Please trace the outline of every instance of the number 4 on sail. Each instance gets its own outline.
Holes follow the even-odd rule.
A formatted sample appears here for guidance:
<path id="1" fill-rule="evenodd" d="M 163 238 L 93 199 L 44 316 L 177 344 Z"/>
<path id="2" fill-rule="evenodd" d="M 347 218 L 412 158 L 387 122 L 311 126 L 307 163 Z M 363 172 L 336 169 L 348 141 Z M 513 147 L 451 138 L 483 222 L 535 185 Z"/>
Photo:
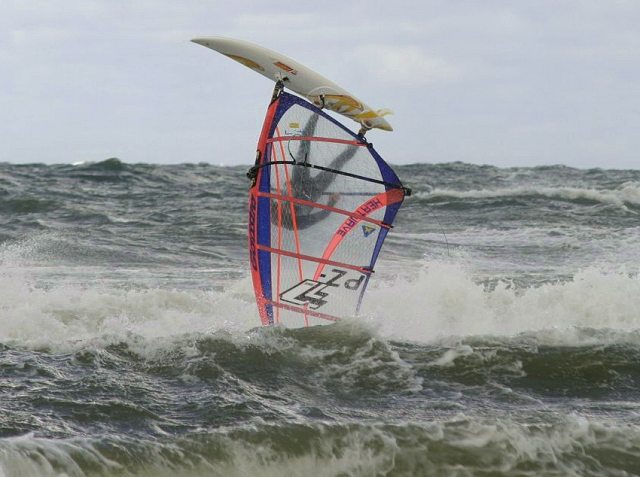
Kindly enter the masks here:
<path id="1" fill-rule="evenodd" d="M 213 37 L 192 40 L 213 49 L 274 80 L 276 84 L 259 139 L 255 163 L 248 173 L 250 179 L 248 232 L 250 265 L 259 314 L 263 325 L 283 325 L 295 327 L 330 323 L 357 313 L 385 238 L 404 199 L 411 192 L 400 181 L 394 172 L 365 138 L 365 131 L 374 128 L 392 130 L 382 111 L 375 111 L 332 82 L 286 56 L 244 41 Z M 358 122 L 362 126 L 358 133 L 353 132 L 322 110 L 331 110 Z M 285 87 L 301 96 L 284 92 Z"/>

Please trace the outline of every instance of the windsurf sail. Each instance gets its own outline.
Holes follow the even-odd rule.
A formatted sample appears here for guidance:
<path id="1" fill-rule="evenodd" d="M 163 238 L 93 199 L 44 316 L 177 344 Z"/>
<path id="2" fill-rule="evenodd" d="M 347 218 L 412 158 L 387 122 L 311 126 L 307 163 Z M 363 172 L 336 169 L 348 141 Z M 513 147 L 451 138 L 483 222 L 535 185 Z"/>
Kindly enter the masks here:
<path id="1" fill-rule="evenodd" d="M 326 324 L 357 313 L 385 238 L 404 199 L 410 192 L 362 134 L 356 134 L 303 98 L 284 92 L 279 81 L 267 112 L 257 150 L 256 162 L 248 174 L 253 181 L 250 191 L 248 236 L 251 272 L 260 317 L 263 325 L 280 324 L 291 327 Z"/>

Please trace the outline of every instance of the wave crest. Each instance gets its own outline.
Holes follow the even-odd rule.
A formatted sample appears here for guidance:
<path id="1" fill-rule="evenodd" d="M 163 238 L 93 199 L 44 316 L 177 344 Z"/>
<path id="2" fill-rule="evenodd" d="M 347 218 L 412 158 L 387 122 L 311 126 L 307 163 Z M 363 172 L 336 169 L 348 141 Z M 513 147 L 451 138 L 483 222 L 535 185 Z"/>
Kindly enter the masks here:
<path id="1" fill-rule="evenodd" d="M 622 184 L 615 189 L 607 190 L 603 189 L 572 187 L 528 186 L 521 186 L 491 189 L 461 190 L 442 188 L 433 190 L 429 192 L 417 192 L 417 196 L 425 199 L 434 200 L 450 198 L 467 199 L 474 199 L 528 197 L 542 197 L 577 202 L 603 203 L 623 208 L 630 207 L 640 207 L 640 182 L 630 181 Z"/>

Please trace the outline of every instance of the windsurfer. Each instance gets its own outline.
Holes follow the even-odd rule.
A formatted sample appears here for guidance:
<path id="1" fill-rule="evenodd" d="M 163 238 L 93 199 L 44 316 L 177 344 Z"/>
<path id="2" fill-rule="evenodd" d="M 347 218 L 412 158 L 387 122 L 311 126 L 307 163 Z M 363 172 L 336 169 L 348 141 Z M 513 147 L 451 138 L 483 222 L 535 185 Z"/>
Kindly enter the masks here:
<path id="1" fill-rule="evenodd" d="M 295 157 L 289 150 L 290 155 L 293 160 L 293 169 L 291 177 L 291 193 L 293 197 L 313 202 L 320 202 L 321 195 L 328 195 L 327 190 L 334 182 L 338 175 L 326 169 L 312 176 L 308 161 L 312 141 L 299 141 L 300 145 Z M 291 212 L 295 213 L 297 229 L 305 229 L 325 219 L 332 212 L 327 209 L 317 209 L 310 207 L 293 204 L 293 210 L 289 207 L 282 207 L 283 214 L 290 220 L 282 220 L 282 226 L 288 229 L 293 229 L 293 222 L 291 218 Z M 358 150 L 358 146 L 350 146 L 336 157 L 326 168 L 340 171 L 347 162 L 353 158 Z M 318 114 L 313 114 L 308 121 L 302 132 L 303 137 L 313 137 L 314 135 L 319 116 Z M 330 194 L 327 206 L 334 207 L 341 196 L 337 191 Z M 277 204 L 272 202 L 272 221 L 277 219 Z"/>

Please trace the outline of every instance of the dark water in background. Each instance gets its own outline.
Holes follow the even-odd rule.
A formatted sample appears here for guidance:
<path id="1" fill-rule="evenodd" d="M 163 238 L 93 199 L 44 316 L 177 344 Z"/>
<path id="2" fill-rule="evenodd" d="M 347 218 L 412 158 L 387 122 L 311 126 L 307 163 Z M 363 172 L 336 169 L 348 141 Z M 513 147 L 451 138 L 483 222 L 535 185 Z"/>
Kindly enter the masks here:
<path id="1" fill-rule="evenodd" d="M 247 181 L 244 167 L 131 165 L 109 160 L 91 165 L 0 165 L 0 476 L 315 475 L 321 476 L 426 475 L 533 476 L 640 475 L 640 171 L 578 170 L 559 166 L 503 169 L 462 164 L 398 166 L 397 173 L 414 189 L 390 234 L 365 299 L 363 316 L 331 326 L 298 330 L 260 329 L 247 271 L 245 235 Z"/>

